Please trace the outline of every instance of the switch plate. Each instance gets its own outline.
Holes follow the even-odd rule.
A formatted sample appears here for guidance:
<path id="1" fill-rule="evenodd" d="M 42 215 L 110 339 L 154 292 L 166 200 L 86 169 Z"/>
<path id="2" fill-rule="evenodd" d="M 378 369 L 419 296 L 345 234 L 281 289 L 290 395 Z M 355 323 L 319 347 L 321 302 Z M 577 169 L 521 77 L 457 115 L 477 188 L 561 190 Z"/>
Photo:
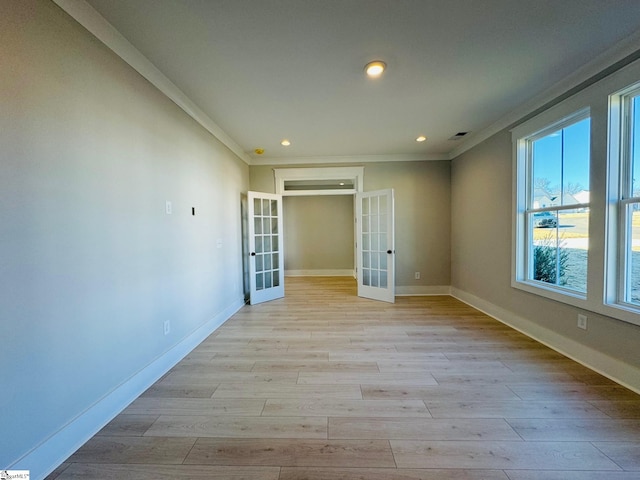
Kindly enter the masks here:
<path id="1" fill-rule="evenodd" d="M 222 248 L 223 243 L 222 240 L 223 239 L 217 239 L 216 246 L 218 249 Z"/>
<path id="2" fill-rule="evenodd" d="M 578 328 L 580 328 L 584 330 L 587 330 L 587 317 L 586 315 L 578 314 L 578 318 L 577 323 Z"/>
<path id="3" fill-rule="evenodd" d="M 415 272 L 415 274 L 414 275 L 416 280 L 420 279 L 421 277 L 421 276 L 420 272 Z"/>
<path id="4" fill-rule="evenodd" d="M 170 215 L 171 213 L 172 215 L 172 202 L 170 201 L 166 201 L 166 214 Z"/>
<path id="5" fill-rule="evenodd" d="M 165 321 L 163 326 L 164 330 L 164 334 L 165 336 L 169 334 L 170 332 L 170 322 L 171 321 L 167 320 Z"/>

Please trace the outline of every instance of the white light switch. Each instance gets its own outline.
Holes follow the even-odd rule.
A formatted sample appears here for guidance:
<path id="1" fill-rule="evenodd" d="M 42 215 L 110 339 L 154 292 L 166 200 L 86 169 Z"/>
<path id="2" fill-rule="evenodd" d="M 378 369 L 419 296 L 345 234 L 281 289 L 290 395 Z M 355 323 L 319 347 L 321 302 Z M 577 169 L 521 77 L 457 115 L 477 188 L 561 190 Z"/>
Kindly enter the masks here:
<path id="1" fill-rule="evenodd" d="M 166 214 L 172 214 L 172 202 L 170 201 L 166 201 Z"/>
<path id="2" fill-rule="evenodd" d="M 222 248 L 222 239 L 217 239 L 216 246 L 218 249 Z"/>

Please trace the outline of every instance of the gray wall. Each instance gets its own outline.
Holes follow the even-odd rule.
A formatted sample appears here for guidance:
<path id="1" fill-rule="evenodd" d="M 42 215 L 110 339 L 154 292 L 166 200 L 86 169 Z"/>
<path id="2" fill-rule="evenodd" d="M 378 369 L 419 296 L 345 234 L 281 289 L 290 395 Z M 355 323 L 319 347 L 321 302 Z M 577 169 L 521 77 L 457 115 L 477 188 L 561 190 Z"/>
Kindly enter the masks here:
<path id="1" fill-rule="evenodd" d="M 336 196 L 299 196 L 283 197 L 284 220 L 285 271 L 290 271 L 296 270 L 354 270 L 354 218 L 353 195 L 338 195 Z"/>
<path id="2" fill-rule="evenodd" d="M 508 131 L 502 131 L 452 161 L 452 260 L 451 264 L 452 286 L 477 297 L 554 333 L 571 341 L 575 341 L 596 351 L 636 367 L 640 366 L 640 327 L 591 312 L 585 312 L 589 315 L 588 331 L 576 328 L 577 313 L 586 313 L 574 307 L 515 289 L 511 287 L 512 177 L 512 151 L 511 136 Z M 581 358 L 588 363 L 591 359 Z"/>
<path id="3" fill-rule="evenodd" d="M 241 255 L 240 194 L 248 188 L 248 167 L 164 96 L 49 1 L 3 0 L 0 18 L 0 230 L 0 385 L 0 468 L 11 464 L 200 327 L 243 297 Z M 173 215 L 165 215 L 165 200 L 173 201 Z M 171 321 L 171 334 L 164 336 L 163 321 Z"/>
<path id="4" fill-rule="evenodd" d="M 367 164 L 364 168 L 364 190 L 369 191 L 394 187 L 395 194 L 396 268 L 396 283 L 400 293 L 416 289 L 440 286 L 448 286 L 450 282 L 450 231 L 451 227 L 450 182 L 450 161 L 424 161 L 422 162 L 384 162 Z M 274 193 L 273 168 L 286 168 L 270 166 L 250 166 L 250 189 Z M 332 212 L 327 211 L 318 222 L 326 230 L 331 231 Z M 298 210 L 298 219 L 306 215 L 311 218 L 318 217 L 316 207 L 307 206 L 307 212 Z M 300 256 L 292 256 L 289 260 L 290 264 L 300 265 L 310 265 Z M 413 277 L 416 271 L 421 272 L 421 279 L 417 280 Z M 312 243 L 308 248 L 315 249 L 322 247 Z M 315 267 L 301 266 L 300 269 L 310 269 Z"/>

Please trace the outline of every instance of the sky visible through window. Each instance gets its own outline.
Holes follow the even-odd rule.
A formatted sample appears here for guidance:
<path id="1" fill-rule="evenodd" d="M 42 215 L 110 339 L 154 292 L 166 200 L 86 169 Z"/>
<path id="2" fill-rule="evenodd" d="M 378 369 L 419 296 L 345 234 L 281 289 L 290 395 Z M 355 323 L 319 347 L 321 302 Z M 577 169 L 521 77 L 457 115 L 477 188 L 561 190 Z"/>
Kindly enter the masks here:
<path id="1" fill-rule="evenodd" d="M 631 150 L 632 157 L 631 159 L 633 167 L 633 175 L 632 196 L 640 196 L 640 118 L 640 95 L 633 98 L 632 109 L 632 126 L 631 143 L 632 141 Z"/>
<path id="2" fill-rule="evenodd" d="M 552 133 L 534 142 L 533 167 L 534 188 L 539 189 L 538 196 L 543 191 L 549 194 L 574 194 L 584 190 L 589 190 L 590 125 L 590 119 L 586 118 L 576 123 Z M 570 204 L 576 202 L 566 198 L 561 204 Z M 552 203 L 559 205 L 561 200 L 559 198 Z"/>

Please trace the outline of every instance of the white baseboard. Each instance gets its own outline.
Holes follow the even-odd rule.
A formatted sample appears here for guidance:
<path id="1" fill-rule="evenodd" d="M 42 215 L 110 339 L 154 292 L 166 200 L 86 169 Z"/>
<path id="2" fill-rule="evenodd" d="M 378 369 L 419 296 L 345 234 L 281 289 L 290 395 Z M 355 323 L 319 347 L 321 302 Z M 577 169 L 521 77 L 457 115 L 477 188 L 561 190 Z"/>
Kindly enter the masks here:
<path id="1" fill-rule="evenodd" d="M 640 369 L 619 360 L 561 335 L 480 298 L 456 288 L 452 286 L 451 291 L 452 296 L 503 323 L 596 372 L 635 392 L 640 394 Z"/>
<path id="2" fill-rule="evenodd" d="M 313 269 L 311 270 L 285 270 L 285 276 L 292 276 L 290 277 L 299 276 L 347 276 L 355 278 L 354 269 Z"/>
<path id="3" fill-rule="evenodd" d="M 423 296 L 446 295 L 450 295 L 451 287 L 442 285 L 444 286 L 396 286 L 396 296 Z"/>
<path id="4" fill-rule="evenodd" d="M 62 463 L 132 402 L 181 360 L 244 305 L 243 299 L 239 299 L 172 348 L 93 405 L 13 464 L 6 467 L 11 470 L 29 470 L 31 480 L 44 478 Z"/>

